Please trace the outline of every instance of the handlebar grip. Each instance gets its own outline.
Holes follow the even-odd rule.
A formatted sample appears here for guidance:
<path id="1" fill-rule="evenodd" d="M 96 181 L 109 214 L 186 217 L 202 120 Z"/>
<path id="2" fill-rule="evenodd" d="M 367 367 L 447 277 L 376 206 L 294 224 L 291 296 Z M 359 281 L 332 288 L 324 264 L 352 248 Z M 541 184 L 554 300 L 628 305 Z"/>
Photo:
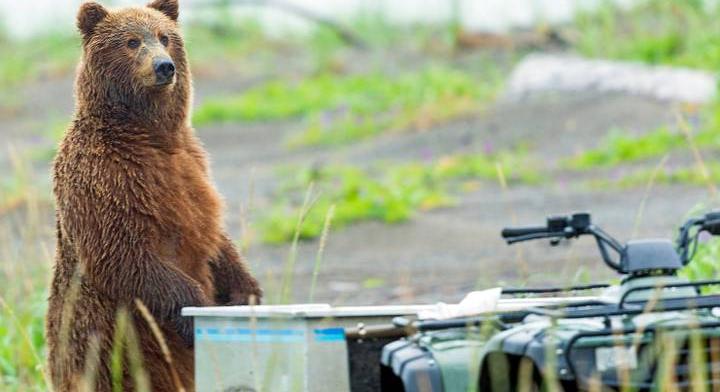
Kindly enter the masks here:
<path id="1" fill-rule="evenodd" d="M 542 227 L 538 226 L 539 227 L 530 227 L 510 228 L 506 228 L 502 230 L 501 234 L 503 238 L 510 238 L 523 236 L 535 234 L 544 234 L 549 232 L 547 227 L 543 226 Z"/>
<path id="2" fill-rule="evenodd" d="M 720 235 L 720 211 L 712 211 L 714 212 L 707 213 L 704 218 L 704 221 L 700 229 L 708 232 L 713 235 Z"/>
<path id="3" fill-rule="evenodd" d="M 705 222 L 702 226 L 702 230 L 704 230 L 708 232 L 713 235 L 720 235 L 720 219 L 714 219 L 716 220 L 712 220 Z"/>

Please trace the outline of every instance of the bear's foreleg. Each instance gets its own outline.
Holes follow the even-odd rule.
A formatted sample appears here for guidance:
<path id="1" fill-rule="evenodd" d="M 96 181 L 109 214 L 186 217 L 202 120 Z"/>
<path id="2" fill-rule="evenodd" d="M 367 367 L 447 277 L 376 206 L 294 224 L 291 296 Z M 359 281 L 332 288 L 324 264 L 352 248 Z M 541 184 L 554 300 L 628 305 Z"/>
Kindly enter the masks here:
<path id="1" fill-rule="evenodd" d="M 236 305 L 259 304 L 262 297 L 262 292 L 256 279 L 252 276 L 244 262 L 230 239 L 225 236 L 224 242 L 219 255 L 214 259 L 210 261 L 210 265 L 215 289 L 215 299 L 218 304 L 223 305 Z"/>
<path id="2" fill-rule="evenodd" d="M 188 347 L 192 347 L 193 337 L 193 323 L 191 318 L 181 316 L 182 307 L 210 305 L 212 301 L 204 293 L 199 283 L 183 272 L 169 260 L 163 260 L 156 249 L 160 240 L 152 220 L 132 214 L 130 210 L 115 208 L 108 200 L 83 197 L 69 197 L 60 203 L 63 230 L 73 241 L 82 270 L 82 278 L 99 294 L 115 303 L 118 307 L 135 308 L 134 302 L 137 298 L 144 303 L 161 326 L 177 333 Z M 81 215 L 77 211 L 86 212 Z"/>

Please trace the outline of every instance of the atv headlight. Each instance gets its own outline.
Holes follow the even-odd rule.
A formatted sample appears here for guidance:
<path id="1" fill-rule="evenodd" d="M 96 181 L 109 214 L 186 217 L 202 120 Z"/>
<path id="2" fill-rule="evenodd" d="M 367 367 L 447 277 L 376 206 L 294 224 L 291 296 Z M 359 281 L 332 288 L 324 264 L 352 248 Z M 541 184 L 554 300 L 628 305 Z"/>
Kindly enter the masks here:
<path id="1" fill-rule="evenodd" d="M 634 345 L 629 347 L 623 346 L 610 346 L 608 347 L 599 347 L 595 349 L 595 360 L 596 370 L 601 373 L 609 370 L 622 369 L 637 369 L 637 349 Z"/>

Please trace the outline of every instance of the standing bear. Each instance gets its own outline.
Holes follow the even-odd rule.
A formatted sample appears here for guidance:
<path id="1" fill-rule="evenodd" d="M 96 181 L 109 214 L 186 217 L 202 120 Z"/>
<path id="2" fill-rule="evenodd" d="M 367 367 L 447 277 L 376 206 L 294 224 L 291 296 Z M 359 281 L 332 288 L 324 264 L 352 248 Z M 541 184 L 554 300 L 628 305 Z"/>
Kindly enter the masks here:
<path id="1" fill-rule="evenodd" d="M 54 163 L 54 190 L 57 212 L 57 251 L 46 322 L 50 375 L 56 392 L 85 390 L 110 391 L 119 384 L 122 390 L 149 389 L 156 392 L 193 389 L 193 320 L 180 316 L 183 306 L 245 304 L 259 301 L 262 292 L 222 227 L 222 201 L 210 180 L 206 153 L 190 127 L 191 81 L 183 40 L 178 29 L 178 0 L 156 0 L 147 6 L 110 10 L 92 1 L 82 4 L 76 21 L 82 36 L 83 56 L 77 72 L 75 113 Z M 154 319 L 169 350 L 164 350 L 148 319 Z M 113 351 L 122 352 L 120 373 L 113 363 Z M 141 301 L 153 318 L 142 312 Z"/>

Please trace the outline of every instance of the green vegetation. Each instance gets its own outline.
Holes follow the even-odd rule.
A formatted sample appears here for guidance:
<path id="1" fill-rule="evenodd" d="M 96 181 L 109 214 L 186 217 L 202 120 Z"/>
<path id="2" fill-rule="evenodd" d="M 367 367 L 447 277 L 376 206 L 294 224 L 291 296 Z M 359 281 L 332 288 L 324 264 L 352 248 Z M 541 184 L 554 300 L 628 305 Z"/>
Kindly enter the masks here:
<path id="1" fill-rule="evenodd" d="M 0 390 L 9 391 L 46 390 L 43 372 L 45 354 L 44 319 L 47 304 L 46 297 L 42 291 L 36 291 L 21 300 L 13 298 L 15 307 L 3 302 L 3 297 L 0 297 L 0 357 Z M 45 282 L 40 282 L 35 279 L 38 285 Z"/>
<path id="2" fill-rule="evenodd" d="M 39 36 L 21 40 L 13 40 L 0 33 L 0 53 L 11 54 L 0 56 L 0 91 L 7 95 L 12 96 L 21 83 L 27 80 L 43 76 L 51 76 L 65 74 L 72 69 L 80 54 L 80 43 L 78 38 L 72 35 L 58 33 Z"/>
<path id="3" fill-rule="evenodd" d="M 305 116 L 308 125 L 304 131 L 289 142 L 294 146 L 339 144 L 367 138 L 388 130 L 424 129 L 438 122 L 453 118 L 477 109 L 479 102 L 492 96 L 498 84 L 478 81 L 466 73 L 448 68 L 431 68 L 422 71 L 399 75 L 372 74 L 338 77 L 326 74 L 309 78 L 296 83 L 272 81 L 250 89 L 238 96 L 207 100 L 195 113 L 194 122 L 199 125 L 222 121 L 252 121 L 282 119 L 290 117 Z"/>
<path id="4" fill-rule="evenodd" d="M 710 239 L 702 240 L 698 246 L 696 255 L 692 262 L 683 270 L 683 275 L 692 280 L 701 280 L 720 279 L 720 264 L 718 264 L 718 260 L 720 257 L 720 241 L 714 238 Z"/>
<path id="5" fill-rule="evenodd" d="M 583 152 L 567 161 L 570 166 L 577 169 L 587 169 L 595 167 L 602 167 L 615 166 L 622 163 L 645 159 L 660 156 L 674 149 L 685 145 L 685 135 L 678 132 L 673 132 L 664 126 L 639 136 L 632 136 L 619 129 L 613 129 L 597 148 Z"/>
<path id="6" fill-rule="evenodd" d="M 640 135 L 631 135 L 622 130 L 616 129 L 611 130 L 598 147 L 590 150 L 584 151 L 567 160 L 566 164 L 572 168 L 579 169 L 588 169 L 596 167 L 612 167 L 624 163 L 660 157 L 676 149 L 688 147 L 687 136 L 682 130 L 672 130 L 664 126 Z M 700 113 L 701 123 L 690 135 L 697 146 L 701 148 L 717 148 L 720 144 L 720 102 L 716 102 L 703 109 Z"/>
<path id="7" fill-rule="evenodd" d="M 620 173 L 619 177 L 613 180 L 603 179 L 592 180 L 591 184 L 600 188 L 613 187 L 626 188 L 630 188 L 647 185 L 651 180 L 655 184 L 685 184 L 703 186 L 720 183 L 720 164 L 711 163 L 704 166 L 707 170 L 707 177 L 703 170 L 697 167 L 688 167 L 666 168 L 662 169 L 656 173 L 654 169 L 648 168 L 638 169 L 628 173 Z"/>
<path id="8" fill-rule="evenodd" d="M 501 172 L 505 179 L 513 183 L 537 183 L 541 181 L 540 175 L 522 152 L 514 153 L 502 153 L 495 156 L 469 154 L 445 157 L 430 163 L 412 163 L 380 165 L 367 169 L 345 166 L 339 166 L 304 170 L 289 180 L 278 194 L 295 196 L 301 194 L 313 183 L 321 192 L 307 213 L 299 231 L 300 239 L 310 239 L 320 236 L 328 209 L 334 205 L 333 227 L 338 228 L 360 221 L 376 220 L 388 223 L 395 223 L 408 220 L 419 210 L 426 210 L 451 205 L 453 190 L 477 186 L 476 181 L 497 179 Z M 267 242 L 277 244 L 290 241 L 296 232 L 298 200 L 280 196 L 270 214 L 259 222 L 262 239 Z"/>
<path id="9" fill-rule="evenodd" d="M 714 22 L 720 15 L 720 3 L 709 0 L 642 0 L 623 10 L 610 1 L 605 1 L 600 7 L 577 14 L 575 26 L 577 30 L 575 48 L 586 56 L 640 61 L 652 64 L 665 64 L 715 70 L 720 67 L 720 27 Z M 640 136 L 623 135 L 622 130 L 613 130 L 598 148 L 582 153 L 568 161 L 570 166 L 579 169 L 584 169 L 601 166 L 614 166 L 624 162 L 630 162 L 664 155 L 676 148 L 686 145 L 684 133 L 663 127 Z M 702 127 L 692 135 L 699 147 L 715 147 L 720 139 L 720 103 L 714 103 L 702 112 Z M 665 176 L 660 180 L 671 181 L 690 181 L 691 175 L 680 172 Z"/>
<path id="10" fill-rule="evenodd" d="M 627 10 L 621 10 L 608 0 L 598 9 L 582 12 L 576 17 L 577 39 L 575 46 L 578 51 L 587 56 L 641 61 L 653 64 L 669 64 L 715 70 L 720 67 L 720 27 L 715 23 L 720 15 L 720 6 L 716 1 L 706 0 L 641 0 Z"/>
<path id="11" fill-rule="evenodd" d="M 702 234 L 699 237 L 697 252 L 690 264 L 683 269 L 682 274 L 691 280 L 705 280 L 720 279 L 720 265 L 718 261 L 720 258 L 720 239 Z M 698 216 L 703 214 L 710 210 L 709 206 L 702 204 L 698 204 L 687 213 L 687 218 L 694 216 Z M 713 287 L 712 290 L 717 291 L 718 287 Z"/>
<path id="12" fill-rule="evenodd" d="M 42 216 L 51 211 L 40 195 L 48 193 L 39 190 L 25 162 L 14 157 L 14 170 L 0 180 L 0 261 L 0 325 L 0 391 L 44 391 L 49 389 L 45 380 L 44 369 L 45 361 L 44 318 L 47 297 L 46 288 L 52 248 L 49 239 L 53 231 L 51 227 L 45 225 Z"/>

